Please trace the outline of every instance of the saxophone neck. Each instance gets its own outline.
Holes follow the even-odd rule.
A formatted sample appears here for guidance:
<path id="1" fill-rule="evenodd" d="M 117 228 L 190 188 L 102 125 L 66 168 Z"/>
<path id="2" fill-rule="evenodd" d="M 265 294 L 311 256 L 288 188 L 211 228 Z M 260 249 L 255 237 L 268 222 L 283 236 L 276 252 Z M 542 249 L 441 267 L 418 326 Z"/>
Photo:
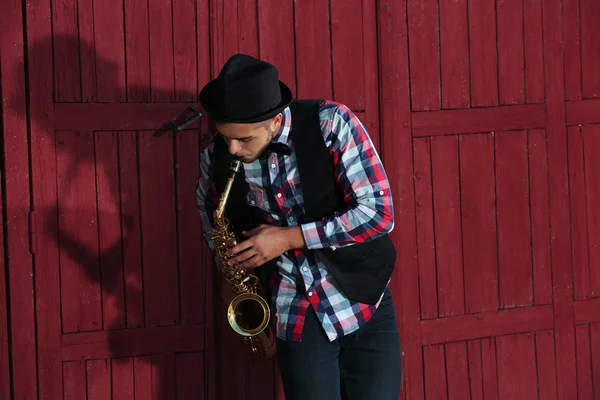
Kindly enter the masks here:
<path id="1" fill-rule="evenodd" d="M 235 177 L 241 166 L 241 160 L 236 159 L 231 162 L 229 172 L 229 176 L 227 180 L 226 185 L 221 195 L 219 203 L 217 208 L 214 213 L 215 219 L 222 219 L 225 208 Z"/>

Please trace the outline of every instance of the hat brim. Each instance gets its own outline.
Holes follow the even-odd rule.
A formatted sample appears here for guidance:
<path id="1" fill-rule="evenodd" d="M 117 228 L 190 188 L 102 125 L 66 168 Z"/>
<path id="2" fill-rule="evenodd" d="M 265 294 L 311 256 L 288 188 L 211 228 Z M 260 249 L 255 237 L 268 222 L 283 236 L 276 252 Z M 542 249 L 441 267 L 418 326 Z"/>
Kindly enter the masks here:
<path id="1" fill-rule="evenodd" d="M 211 80 L 203 89 L 200 93 L 199 99 L 203 108 L 215 121 L 231 123 L 252 123 L 261 122 L 272 118 L 289 106 L 293 99 L 292 93 L 288 86 L 281 81 L 279 83 L 281 94 L 281 102 L 273 108 L 261 114 L 241 119 L 237 118 L 237 119 L 222 113 L 220 108 L 212 100 L 212 94 L 216 82 Z"/>

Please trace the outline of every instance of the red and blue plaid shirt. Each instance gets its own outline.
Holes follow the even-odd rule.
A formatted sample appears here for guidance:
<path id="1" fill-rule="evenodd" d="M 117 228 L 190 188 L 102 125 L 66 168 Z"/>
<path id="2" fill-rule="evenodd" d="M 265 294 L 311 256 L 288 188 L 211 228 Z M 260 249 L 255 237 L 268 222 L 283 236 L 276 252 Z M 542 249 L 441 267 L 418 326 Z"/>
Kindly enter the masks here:
<path id="1" fill-rule="evenodd" d="M 307 248 L 287 251 L 280 258 L 278 275 L 272 291 L 277 335 L 280 339 L 300 341 L 307 309 L 312 306 L 326 334 L 331 341 L 356 330 L 369 320 L 379 304 L 371 305 L 356 302 L 346 298 L 333 276 L 311 249 L 340 247 L 371 240 L 392 230 L 394 225 L 392 200 L 389 185 L 384 168 L 364 126 L 347 106 L 328 100 L 320 108 L 321 127 L 325 143 L 330 149 L 336 169 L 337 180 L 343 189 L 348 208 L 337 212 L 328 218 L 313 222 L 304 222 L 303 198 L 299 183 L 299 176 L 293 144 L 289 142 L 291 115 L 289 108 L 284 110 L 282 126 L 272 141 L 290 144 L 293 152 L 289 155 L 271 153 L 250 163 L 243 164 L 250 191 L 247 196 L 249 206 L 258 207 L 268 221 L 275 225 L 301 226 Z M 201 172 L 196 192 L 205 237 L 211 247 L 210 234 L 213 213 L 219 197 L 212 180 L 212 168 L 210 161 L 214 146 L 211 142 L 204 150 L 201 159 Z"/>

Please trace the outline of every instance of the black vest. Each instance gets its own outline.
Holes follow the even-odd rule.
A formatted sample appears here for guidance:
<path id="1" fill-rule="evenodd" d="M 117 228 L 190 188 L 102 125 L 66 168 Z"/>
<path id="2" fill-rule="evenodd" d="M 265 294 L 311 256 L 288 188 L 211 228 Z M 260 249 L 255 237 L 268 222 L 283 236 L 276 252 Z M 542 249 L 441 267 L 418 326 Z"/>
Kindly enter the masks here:
<path id="1" fill-rule="evenodd" d="M 335 179 L 335 169 L 331 155 L 323 139 L 319 118 L 320 101 L 310 100 L 295 100 L 290 106 L 292 117 L 292 125 L 290 134 L 297 160 L 306 213 L 306 222 L 316 221 L 348 206 L 344 203 L 342 191 Z M 312 250 L 325 264 L 333 275 L 346 296 L 350 299 L 369 304 L 375 304 L 380 297 L 394 269 L 396 254 L 394 246 L 388 235 L 384 235 L 374 240 L 335 249 L 322 249 Z M 261 223 L 256 208 L 248 206 L 246 199 L 249 187 L 241 168 L 232 186 L 226 210 L 226 214 L 233 231 L 241 238 L 240 231 L 251 229 Z M 217 134 L 212 159 L 216 189 L 222 193 L 228 176 L 229 165 L 233 159 L 222 137 Z M 264 289 L 268 289 L 268 277 L 275 267 L 274 260 L 259 268 L 257 272 L 261 280 Z"/>

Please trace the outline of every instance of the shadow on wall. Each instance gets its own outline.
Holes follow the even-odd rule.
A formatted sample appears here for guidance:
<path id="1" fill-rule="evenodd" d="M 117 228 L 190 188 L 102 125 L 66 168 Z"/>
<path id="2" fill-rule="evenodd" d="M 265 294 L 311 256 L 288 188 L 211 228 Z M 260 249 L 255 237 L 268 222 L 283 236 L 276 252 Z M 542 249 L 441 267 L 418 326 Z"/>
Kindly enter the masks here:
<path id="1" fill-rule="evenodd" d="M 134 132 L 57 132 L 43 120 L 32 119 L 30 123 L 43 132 L 48 140 L 55 144 L 58 206 L 38 214 L 46 216 L 44 234 L 60 251 L 61 310 L 51 310 L 61 314 L 63 333 L 83 331 L 108 331 L 108 344 L 111 354 L 118 356 L 106 368 L 112 375 L 113 393 L 122 378 L 120 398 L 134 398 L 133 371 L 147 378 L 135 390 L 142 390 L 154 399 L 173 400 L 174 382 L 165 385 L 168 375 L 173 382 L 172 360 L 150 355 L 139 357 L 121 357 L 131 344 L 123 340 L 123 329 L 170 324 L 162 320 L 153 322 L 146 312 L 147 302 L 157 305 L 164 294 L 158 285 L 143 286 L 142 237 L 146 246 L 160 246 L 165 234 L 155 224 L 142 229 L 139 199 L 138 143 L 139 139 Z M 174 91 L 151 87 L 129 87 L 124 90 L 123 73 L 115 63 L 102 57 L 93 47 L 75 37 L 57 36 L 29 44 L 29 51 L 40 54 L 54 54 L 56 69 L 60 65 L 61 70 L 54 79 L 54 87 L 59 89 L 59 101 L 96 102 L 100 94 L 112 94 L 126 91 L 140 97 L 140 102 L 154 98 L 175 100 Z M 177 99 L 195 99 L 198 94 L 190 92 L 177 92 Z M 172 134 L 163 126 L 147 137 L 158 137 Z M 180 188 L 180 196 L 194 196 L 194 186 Z M 198 398 L 198 393 L 178 393 L 178 398 Z M 199 148 L 207 144 L 209 135 L 202 135 Z M 195 215 L 180 218 L 192 218 L 199 223 L 199 218 Z M 96 85 L 96 77 L 101 75 L 103 80 Z M 196 169 L 185 172 L 198 175 Z M 135 393 L 137 399 L 145 396 L 141 393 Z M 178 280 L 175 267 L 172 272 Z M 202 271 L 197 274 L 202 281 Z M 179 247 L 175 241 L 175 253 Z M 168 169 L 174 165 L 164 165 Z M 198 260 L 198 270 L 202 263 Z"/>

